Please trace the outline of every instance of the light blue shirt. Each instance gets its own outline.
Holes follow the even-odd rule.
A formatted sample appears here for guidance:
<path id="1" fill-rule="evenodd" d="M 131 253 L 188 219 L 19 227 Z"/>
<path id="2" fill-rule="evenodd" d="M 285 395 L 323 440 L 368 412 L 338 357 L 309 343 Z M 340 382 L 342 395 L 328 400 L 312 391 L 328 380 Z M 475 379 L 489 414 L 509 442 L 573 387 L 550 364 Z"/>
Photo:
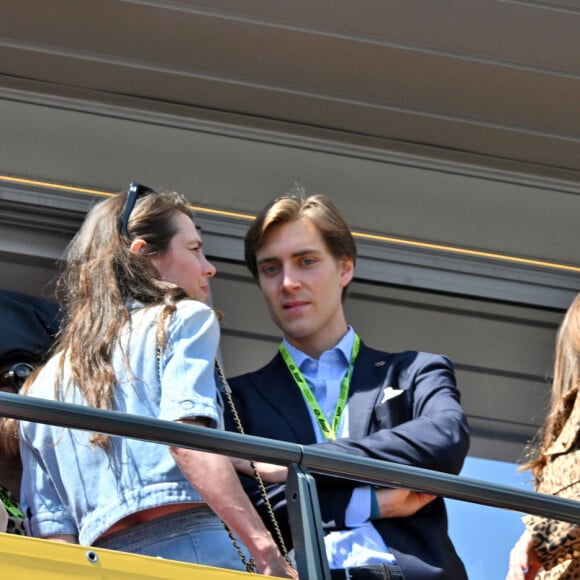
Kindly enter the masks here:
<path id="1" fill-rule="evenodd" d="M 370 520 L 371 500 L 371 486 L 360 486 L 355 488 L 345 514 L 345 522 L 349 529 L 335 532 L 325 535 L 325 545 L 330 568 L 341 568 L 383 563 L 394 564 L 395 560 Z M 324 352 L 318 360 L 313 359 L 284 340 L 284 344 L 295 363 L 300 369 L 328 422 L 332 423 L 341 388 L 341 383 L 347 372 L 355 339 L 354 330 L 350 326 L 347 332 L 334 348 Z M 348 402 L 337 430 L 337 438 L 349 438 Z M 322 443 L 327 441 L 310 407 L 307 403 L 317 442 Z"/>
<path id="2" fill-rule="evenodd" d="M 90 445 L 91 433 L 24 421 L 20 425 L 20 444 L 24 471 L 21 493 L 22 510 L 29 515 L 26 523 L 29 531 L 34 537 L 68 533 L 77 536 L 80 544 L 89 545 L 117 521 L 133 513 L 167 504 L 202 502 L 201 498 L 177 466 L 166 446 L 128 438 L 112 437 L 110 451 Z M 135 304 L 128 324 L 121 332 L 113 354 L 113 364 L 117 380 L 114 389 L 113 409 L 121 412 L 173 421 L 183 419 L 208 418 L 215 427 L 223 428 L 214 375 L 214 364 L 220 336 L 217 318 L 213 310 L 198 301 L 182 300 L 167 325 L 167 344 L 158 361 L 156 343 L 157 320 L 161 306 L 142 308 Z M 55 355 L 35 379 L 30 392 L 31 396 L 55 400 L 55 381 L 60 355 Z M 79 391 L 70 381 L 70 368 L 65 364 L 63 381 L 58 384 L 66 402 L 85 404 Z"/>

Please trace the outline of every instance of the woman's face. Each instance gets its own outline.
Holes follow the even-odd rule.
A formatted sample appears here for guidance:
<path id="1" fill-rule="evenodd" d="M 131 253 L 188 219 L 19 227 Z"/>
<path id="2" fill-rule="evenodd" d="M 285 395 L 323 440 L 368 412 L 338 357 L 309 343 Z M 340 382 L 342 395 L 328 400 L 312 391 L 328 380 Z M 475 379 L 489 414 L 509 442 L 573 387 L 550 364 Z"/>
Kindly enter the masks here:
<path id="1" fill-rule="evenodd" d="M 151 260 L 163 280 L 175 284 L 184 290 L 189 297 L 205 302 L 210 299 L 210 289 L 209 280 L 216 274 L 216 269 L 206 258 L 202 250 L 202 239 L 192 220 L 185 213 L 178 212 L 174 218 L 178 230 L 172 239 L 167 250 L 160 254 L 151 255 Z"/>

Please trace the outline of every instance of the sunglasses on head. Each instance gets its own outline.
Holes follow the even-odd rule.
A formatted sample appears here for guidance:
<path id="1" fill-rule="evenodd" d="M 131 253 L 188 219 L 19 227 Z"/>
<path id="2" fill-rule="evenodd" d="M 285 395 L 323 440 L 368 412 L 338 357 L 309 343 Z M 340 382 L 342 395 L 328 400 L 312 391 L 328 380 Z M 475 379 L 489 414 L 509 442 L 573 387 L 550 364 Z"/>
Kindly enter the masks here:
<path id="1" fill-rule="evenodd" d="M 157 193 L 152 188 L 132 181 L 129 187 L 126 201 L 122 215 L 120 225 L 120 231 L 122 235 L 127 236 L 128 234 L 128 221 L 138 199 L 150 194 Z"/>
<path id="2" fill-rule="evenodd" d="M 20 362 L 14 364 L 0 376 L 0 380 L 3 385 L 12 388 L 16 391 L 20 390 L 26 380 L 34 370 L 34 367 L 28 363 Z"/>

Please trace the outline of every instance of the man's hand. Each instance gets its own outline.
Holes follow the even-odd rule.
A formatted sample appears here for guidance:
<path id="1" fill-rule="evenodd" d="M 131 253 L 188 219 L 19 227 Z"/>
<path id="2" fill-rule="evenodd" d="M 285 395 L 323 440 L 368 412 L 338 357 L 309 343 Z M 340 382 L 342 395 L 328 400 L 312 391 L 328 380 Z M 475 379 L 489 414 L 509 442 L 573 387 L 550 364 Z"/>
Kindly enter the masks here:
<path id="1" fill-rule="evenodd" d="M 283 483 L 286 481 L 288 472 L 287 467 L 277 465 L 263 462 L 256 462 L 255 465 L 257 470 L 263 481 L 271 483 Z M 229 457 L 236 471 L 252 477 L 256 476 L 249 460 Z"/>
<path id="2" fill-rule="evenodd" d="M 382 488 L 375 490 L 381 518 L 389 518 L 406 517 L 414 514 L 427 504 L 433 500 L 437 496 L 396 488 Z"/>

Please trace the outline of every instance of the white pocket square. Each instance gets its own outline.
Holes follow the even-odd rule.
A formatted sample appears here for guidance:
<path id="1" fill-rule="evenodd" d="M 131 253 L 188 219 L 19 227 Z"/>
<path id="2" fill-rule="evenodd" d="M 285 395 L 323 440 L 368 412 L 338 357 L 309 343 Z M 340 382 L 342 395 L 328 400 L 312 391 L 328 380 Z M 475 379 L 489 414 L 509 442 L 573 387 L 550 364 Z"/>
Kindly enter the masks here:
<path id="1" fill-rule="evenodd" d="M 382 405 L 391 399 L 400 395 L 404 392 L 400 389 L 395 389 L 390 386 L 389 386 L 387 387 L 386 387 L 383 393 L 383 397 L 381 403 Z"/>

